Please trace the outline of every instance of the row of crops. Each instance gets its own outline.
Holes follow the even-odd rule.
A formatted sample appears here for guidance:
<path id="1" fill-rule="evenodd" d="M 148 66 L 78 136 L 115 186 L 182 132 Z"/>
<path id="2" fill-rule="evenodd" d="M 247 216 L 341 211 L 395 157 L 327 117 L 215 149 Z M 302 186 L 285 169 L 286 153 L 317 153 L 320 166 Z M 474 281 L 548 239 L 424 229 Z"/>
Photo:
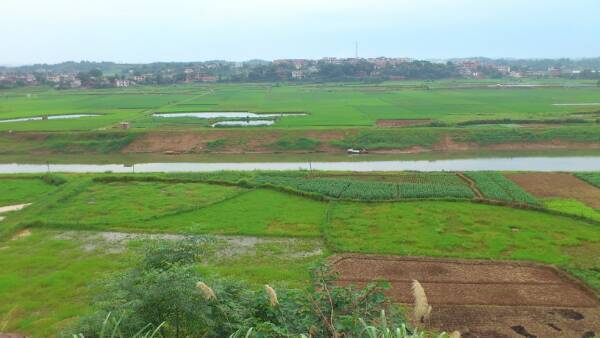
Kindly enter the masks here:
<path id="1" fill-rule="evenodd" d="M 581 179 L 599 188 L 600 188 L 600 173 L 577 173 L 576 176 Z"/>
<path id="2" fill-rule="evenodd" d="M 477 187 L 486 199 L 517 203 L 522 203 L 536 205 L 541 205 L 534 197 L 530 195 L 515 183 L 511 181 L 498 172 L 470 172 L 464 174 L 474 181 Z"/>
<path id="3" fill-rule="evenodd" d="M 356 173 L 352 174 L 342 173 L 334 173 L 320 172 L 315 175 L 324 178 L 347 179 L 353 180 L 370 181 L 400 183 L 425 184 L 429 184 L 449 186 L 461 186 L 466 183 L 454 173 L 444 172 L 408 172 L 386 173 Z"/>
<path id="4" fill-rule="evenodd" d="M 457 198 L 470 199 L 474 197 L 472 190 L 466 185 L 417 184 L 413 183 L 395 183 L 342 179 L 314 178 L 298 178 L 267 176 L 255 177 L 255 181 L 260 184 L 266 184 L 288 188 L 295 190 L 317 194 L 333 198 L 370 201 L 427 198 Z"/>
<path id="5" fill-rule="evenodd" d="M 249 186 L 269 186 L 336 199 L 371 201 L 385 201 L 407 199 L 447 198 L 464 199 L 475 199 L 475 194 L 466 182 L 456 174 L 451 172 L 433 173 L 404 172 L 400 173 L 372 173 L 368 174 L 360 173 L 333 173 L 298 171 L 254 171 L 250 172 L 222 171 L 220 172 L 192 173 L 181 173 L 164 175 L 164 179 L 211 182 Z M 511 181 L 498 172 L 471 172 L 464 174 L 474 181 L 476 185 L 486 199 L 514 203 L 521 203 L 535 205 L 541 205 L 537 200 Z M 136 179 L 144 179 L 138 175 Z"/>

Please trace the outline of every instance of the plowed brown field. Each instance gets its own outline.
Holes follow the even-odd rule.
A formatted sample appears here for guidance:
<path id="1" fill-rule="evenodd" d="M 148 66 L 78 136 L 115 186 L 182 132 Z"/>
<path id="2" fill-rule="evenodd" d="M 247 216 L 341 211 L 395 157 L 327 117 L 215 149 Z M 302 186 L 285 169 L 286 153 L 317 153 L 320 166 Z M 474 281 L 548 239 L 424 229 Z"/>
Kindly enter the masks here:
<path id="1" fill-rule="evenodd" d="M 361 255 L 343 255 L 335 257 L 332 261 L 334 271 L 339 273 L 338 284 L 362 286 L 369 282 L 382 279 L 390 282 L 389 296 L 401 303 L 409 304 L 413 302 L 410 286 L 413 279 L 419 280 L 425 289 L 433 310 L 430 324 L 431 328 L 447 331 L 459 330 L 466 337 L 582 337 L 591 333 L 600 334 L 600 302 L 595 292 L 560 270 L 550 266 L 520 262 L 440 259 Z"/>
<path id="2" fill-rule="evenodd" d="M 510 179 L 516 183 L 529 193 L 537 197 L 558 197 L 578 200 L 594 208 L 600 208 L 600 189 L 597 188 L 581 180 L 569 173 L 517 173 L 505 175 Z"/>

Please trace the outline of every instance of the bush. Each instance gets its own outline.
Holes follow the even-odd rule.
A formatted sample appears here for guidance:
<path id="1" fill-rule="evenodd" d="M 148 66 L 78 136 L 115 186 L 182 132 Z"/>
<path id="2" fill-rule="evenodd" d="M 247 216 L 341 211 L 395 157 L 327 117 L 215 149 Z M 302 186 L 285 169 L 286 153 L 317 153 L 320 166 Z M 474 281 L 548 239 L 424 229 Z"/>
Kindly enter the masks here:
<path id="1" fill-rule="evenodd" d="M 307 151 L 314 150 L 320 145 L 320 141 L 303 137 L 298 138 L 283 138 L 276 141 L 274 145 L 276 149 L 285 150 L 305 150 Z"/>
<path id="2" fill-rule="evenodd" d="M 251 289 L 242 281 L 203 276 L 195 269 L 194 264 L 204 251 L 204 240 L 198 241 L 160 242 L 148 248 L 144 257 L 134 269 L 107 282 L 106 292 L 98 299 L 96 312 L 82 319 L 71 331 L 86 337 L 100 337 L 102 332 L 116 332 L 115 337 L 133 337 L 139 332 L 149 332 L 148 328 L 158 328 L 158 335 L 165 337 L 227 337 L 231 335 L 243 336 L 251 328 L 251 337 L 297 337 L 303 334 L 318 337 L 342 335 L 358 337 L 365 330 L 364 326 L 378 323 L 381 310 L 387 311 L 387 322 L 397 328 L 405 324 L 399 309 L 382 293 L 387 286 L 383 283 L 372 284 L 360 290 L 332 285 L 334 278 L 324 265 L 316 268 L 313 273 L 315 283 L 304 290 L 266 287 L 258 290 Z M 107 320 L 109 314 L 119 320 Z"/>
<path id="3" fill-rule="evenodd" d="M 66 179 L 60 176 L 53 175 L 49 174 L 45 175 L 40 178 L 46 183 L 52 185 L 58 186 L 63 184 L 66 183 Z"/>

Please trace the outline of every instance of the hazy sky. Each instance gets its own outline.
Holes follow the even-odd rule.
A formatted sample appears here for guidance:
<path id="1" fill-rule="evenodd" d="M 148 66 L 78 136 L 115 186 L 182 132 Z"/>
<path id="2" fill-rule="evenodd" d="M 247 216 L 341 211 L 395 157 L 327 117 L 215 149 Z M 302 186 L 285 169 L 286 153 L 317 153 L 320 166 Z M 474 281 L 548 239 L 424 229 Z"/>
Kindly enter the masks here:
<path id="1" fill-rule="evenodd" d="M 351 0 L 155 0 L 0 0 L 0 64 L 54 63 L 69 60 L 79 60 L 128 62 L 183 61 L 221 59 L 234 60 L 292 58 L 319 58 L 325 56 L 349 57 L 354 55 L 355 40 L 359 42 L 359 57 L 402 56 L 420 58 L 443 58 L 477 56 L 500 57 L 585 57 L 600 56 L 600 0 Z"/>

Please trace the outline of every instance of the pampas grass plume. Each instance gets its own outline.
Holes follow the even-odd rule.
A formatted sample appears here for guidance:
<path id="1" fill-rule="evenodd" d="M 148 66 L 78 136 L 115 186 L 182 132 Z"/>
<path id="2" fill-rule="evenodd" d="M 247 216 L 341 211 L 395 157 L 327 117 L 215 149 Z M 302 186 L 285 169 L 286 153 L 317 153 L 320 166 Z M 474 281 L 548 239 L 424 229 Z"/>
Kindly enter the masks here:
<path id="1" fill-rule="evenodd" d="M 412 291 L 414 299 L 414 318 L 416 323 L 423 323 L 429 319 L 432 308 L 428 303 L 425 291 L 421 284 L 417 280 L 413 280 L 412 285 Z"/>
<path id="2" fill-rule="evenodd" d="M 276 292 L 271 286 L 267 285 L 265 285 L 265 290 L 267 294 L 269 297 L 271 306 L 275 307 L 279 305 Z"/>
<path id="3" fill-rule="evenodd" d="M 216 300 L 216 296 L 214 292 L 208 285 L 203 282 L 199 281 L 198 283 L 197 281 L 196 287 L 202 291 L 206 300 Z"/>

